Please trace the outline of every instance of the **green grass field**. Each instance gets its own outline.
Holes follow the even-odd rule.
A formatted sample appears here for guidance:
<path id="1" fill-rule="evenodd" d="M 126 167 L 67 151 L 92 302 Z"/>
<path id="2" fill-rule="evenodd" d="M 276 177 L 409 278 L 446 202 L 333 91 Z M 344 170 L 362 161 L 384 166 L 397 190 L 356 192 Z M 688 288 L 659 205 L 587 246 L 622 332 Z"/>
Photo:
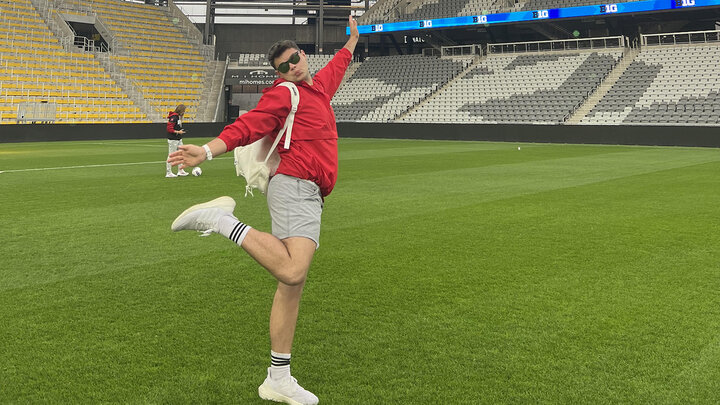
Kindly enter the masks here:
<path id="1" fill-rule="evenodd" d="M 720 153 L 717 149 L 342 139 L 340 143 L 340 178 L 333 194 L 326 200 L 321 244 L 307 280 L 293 353 L 293 374 L 325 404 L 720 403 Z M 235 177 L 231 158 L 219 158 L 203 165 L 204 176 L 164 179 L 165 140 L 151 140 L 0 144 L 0 233 L 0 403 L 217 403 L 262 404 L 256 393 L 269 364 L 268 318 L 275 284 L 271 276 L 240 249 L 218 235 L 202 239 L 192 232 L 170 233 L 174 217 L 191 204 L 230 194 L 238 200 L 237 217 L 257 228 L 268 231 L 270 222 L 263 196 L 243 198 L 244 180 Z"/>

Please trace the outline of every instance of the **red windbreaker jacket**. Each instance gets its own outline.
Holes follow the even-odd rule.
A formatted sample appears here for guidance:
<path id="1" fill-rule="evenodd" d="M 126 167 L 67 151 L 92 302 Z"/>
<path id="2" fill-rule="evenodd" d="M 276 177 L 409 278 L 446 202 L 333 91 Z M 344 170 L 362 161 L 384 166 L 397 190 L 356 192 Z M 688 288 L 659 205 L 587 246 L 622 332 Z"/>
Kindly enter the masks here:
<path id="1" fill-rule="evenodd" d="M 283 174 L 315 182 L 319 187 L 323 197 L 330 194 L 336 182 L 338 170 L 337 131 L 334 112 L 329 102 L 337 90 L 353 55 L 343 47 L 330 62 L 313 77 L 313 86 L 309 85 L 303 81 L 295 83 L 299 91 L 300 99 L 293 126 L 290 149 L 285 149 L 282 140 L 277 147 L 281 160 L 277 173 Z M 225 127 L 218 137 L 225 142 L 228 152 L 239 146 L 248 145 L 266 136 L 276 137 L 290 111 L 291 101 L 288 89 L 276 85 L 286 80 L 278 78 L 271 87 L 264 90 L 263 95 L 254 109 L 242 115 L 233 123 Z"/>

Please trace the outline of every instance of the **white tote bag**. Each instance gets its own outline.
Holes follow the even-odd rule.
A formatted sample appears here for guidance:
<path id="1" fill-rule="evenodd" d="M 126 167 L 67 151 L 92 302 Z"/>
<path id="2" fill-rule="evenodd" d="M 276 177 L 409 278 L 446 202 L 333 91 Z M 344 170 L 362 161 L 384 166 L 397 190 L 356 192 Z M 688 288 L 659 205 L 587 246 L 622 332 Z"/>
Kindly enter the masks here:
<path id="1" fill-rule="evenodd" d="M 246 182 L 246 188 L 245 197 L 248 193 L 253 196 L 253 189 L 258 189 L 264 194 L 266 194 L 270 176 L 274 175 L 280 163 L 280 157 L 276 149 L 277 146 L 284 133 L 285 137 L 284 148 L 289 150 L 293 124 L 295 115 L 299 101 L 299 93 L 297 87 L 291 82 L 284 82 L 278 85 L 283 86 L 289 89 L 291 97 L 291 110 L 286 119 L 284 127 L 279 132 L 273 143 L 270 137 L 266 136 L 251 144 L 242 147 L 238 147 L 234 150 L 236 174 L 245 178 Z"/>

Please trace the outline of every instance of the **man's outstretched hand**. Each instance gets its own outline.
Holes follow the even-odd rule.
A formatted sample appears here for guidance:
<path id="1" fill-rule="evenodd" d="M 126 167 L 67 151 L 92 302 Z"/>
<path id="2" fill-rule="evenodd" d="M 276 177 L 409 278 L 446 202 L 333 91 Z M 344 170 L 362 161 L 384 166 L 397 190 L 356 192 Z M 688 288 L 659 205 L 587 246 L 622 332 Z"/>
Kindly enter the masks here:
<path id="1" fill-rule="evenodd" d="M 357 21 L 350 15 L 348 19 L 348 25 L 350 33 L 349 38 L 344 46 L 344 48 L 348 49 L 352 55 L 354 52 L 357 43 L 359 39 L 359 33 L 357 25 Z"/>
<path id="2" fill-rule="evenodd" d="M 168 158 L 167 162 L 174 166 L 180 165 L 179 169 L 183 169 L 187 167 L 194 167 L 199 165 L 206 160 L 206 155 L 205 151 L 202 147 L 195 145 L 189 144 L 187 145 L 182 145 L 178 147 L 178 151 L 171 153 Z"/>

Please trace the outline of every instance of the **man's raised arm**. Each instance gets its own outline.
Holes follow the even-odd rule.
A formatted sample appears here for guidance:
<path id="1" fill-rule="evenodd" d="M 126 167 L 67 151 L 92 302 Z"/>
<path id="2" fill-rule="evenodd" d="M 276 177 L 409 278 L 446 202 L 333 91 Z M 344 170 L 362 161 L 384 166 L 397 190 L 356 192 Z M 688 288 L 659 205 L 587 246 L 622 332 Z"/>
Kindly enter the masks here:
<path id="1" fill-rule="evenodd" d="M 353 54 L 357 43 L 359 39 L 359 32 L 357 26 L 357 22 L 350 14 L 348 21 L 348 25 L 350 29 L 350 37 L 343 47 L 349 50 L 351 54 Z"/>

